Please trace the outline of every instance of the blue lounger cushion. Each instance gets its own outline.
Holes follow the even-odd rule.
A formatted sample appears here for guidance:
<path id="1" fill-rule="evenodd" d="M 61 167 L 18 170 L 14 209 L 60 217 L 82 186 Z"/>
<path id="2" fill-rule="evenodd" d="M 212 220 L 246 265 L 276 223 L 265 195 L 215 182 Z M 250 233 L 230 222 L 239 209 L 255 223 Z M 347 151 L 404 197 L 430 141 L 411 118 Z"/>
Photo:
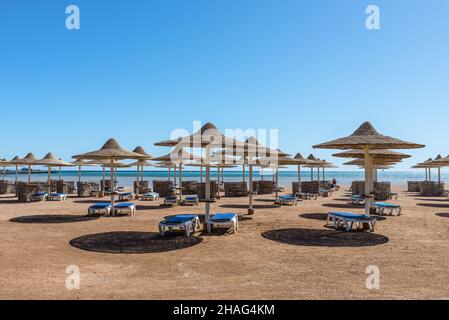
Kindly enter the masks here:
<path id="1" fill-rule="evenodd" d="M 119 204 L 115 204 L 114 207 L 115 208 L 129 208 L 133 206 L 135 206 L 135 204 L 133 203 L 117 203 Z"/>
<path id="2" fill-rule="evenodd" d="M 194 220 L 199 216 L 195 215 L 177 215 L 175 216 L 169 217 L 164 220 L 163 223 L 180 223 L 187 222 L 193 220 Z"/>
<path id="3" fill-rule="evenodd" d="M 177 200 L 177 196 L 166 196 L 165 199 L 168 200 Z"/>
<path id="4" fill-rule="evenodd" d="M 330 212 L 330 214 L 331 214 L 338 217 L 344 218 L 361 219 L 369 219 L 371 218 L 366 215 L 357 214 L 349 212 Z"/>
<path id="5" fill-rule="evenodd" d="M 198 196 L 188 196 L 184 198 L 187 200 L 197 200 L 198 198 Z"/>
<path id="6" fill-rule="evenodd" d="M 215 221 L 219 222 L 220 221 L 229 221 L 233 219 L 237 216 L 237 214 L 231 213 L 218 213 L 214 215 L 210 218 L 210 221 L 214 222 Z"/>
<path id="7" fill-rule="evenodd" d="M 295 200 L 295 197 L 291 196 L 287 196 L 286 195 L 282 196 L 279 196 L 280 199 L 287 200 Z"/>
<path id="8" fill-rule="evenodd" d="M 33 194 L 35 195 L 33 196 L 44 196 L 49 194 L 46 192 L 37 192 Z"/>
<path id="9" fill-rule="evenodd" d="M 399 205 L 398 205 L 390 203 L 377 202 L 372 204 L 375 206 L 387 208 L 398 208 L 401 206 Z"/>
<path id="10" fill-rule="evenodd" d="M 105 209 L 111 206 L 111 203 L 97 203 L 93 205 L 92 204 L 91 208 L 96 209 Z"/>
<path id="11" fill-rule="evenodd" d="M 61 196 L 66 196 L 66 194 L 62 193 L 53 193 L 49 196 L 56 196 L 54 197 Z"/>

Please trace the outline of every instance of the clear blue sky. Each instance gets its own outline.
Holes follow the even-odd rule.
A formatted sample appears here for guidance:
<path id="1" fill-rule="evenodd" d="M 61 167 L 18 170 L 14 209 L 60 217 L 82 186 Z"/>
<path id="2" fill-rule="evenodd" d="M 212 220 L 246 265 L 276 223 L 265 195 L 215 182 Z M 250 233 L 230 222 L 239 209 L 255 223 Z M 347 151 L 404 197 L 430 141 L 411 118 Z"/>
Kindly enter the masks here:
<path id="1" fill-rule="evenodd" d="M 211 121 L 221 128 L 279 128 L 280 148 L 290 153 L 302 152 L 304 156 L 313 151 L 317 156 L 340 163 L 339 159 L 331 158 L 332 151 L 311 150 L 312 145 L 349 134 L 365 120 L 370 120 L 381 133 L 428 145 L 424 150 L 411 151 L 416 157 L 398 168 L 406 169 L 415 162 L 440 153 L 449 154 L 447 132 L 449 116 L 449 0 L 387 0 L 150 0 L 39 0 L 3 0 L 0 5 L 0 98 L 1 134 L 0 157 L 23 156 L 31 150 L 41 157 L 49 150 L 68 160 L 74 154 L 97 149 L 112 135 L 124 146 L 132 150 L 138 143 L 157 156 L 168 150 L 152 146 L 154 142 L 167 138 L 173 128 L 190 128 L 193 120 Z M 65 27 L 65 7 L 70 4 L 79 5 L 81 12 L 81 31 L 68 31 Z M 376 3 L 381 9 L 381 31 L 370 31 L 365 28 L 365 7 Z"/>

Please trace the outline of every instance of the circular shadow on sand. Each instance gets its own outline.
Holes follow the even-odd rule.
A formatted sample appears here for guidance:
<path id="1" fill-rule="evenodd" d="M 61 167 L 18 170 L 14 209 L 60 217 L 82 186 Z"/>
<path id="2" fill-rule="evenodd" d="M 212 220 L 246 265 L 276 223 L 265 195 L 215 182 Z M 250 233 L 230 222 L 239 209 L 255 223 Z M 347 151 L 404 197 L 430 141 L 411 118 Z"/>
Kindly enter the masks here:
<path id="1" fill-rule="evenodd" d="M 300 246 L 311 246 L 334 247 L 359 247 L 372 246 L 384 244 L 389 241 L 388 237 L 372 233 L 364 232 L 350 232 L 320 229 L 307 229 L 294 228 L 290 229 L 284 229 L 272 230 L 262 233 L 263 238 L 281 243 Z"/>
<path id="2" fill-rule="evenodd" d="M 144 232 L 126 232 L 120 231 L 118 232 L 112 232 L 87 235 L 74 239 L 69 242 L 71 246 L 75 247 L 82 250 L 95 252 L 121 254 L 133 254 L 158 253 L 184 249 L 201 243 L 202 239 L 198 237 L 185 237 L 182 235 L 171 235 L 160 237 L 158 233 Z"/>
<path id="3" fill-rule="evenodd" d="M 332 208 L 345 209 L 353 209 L 358 207 L 362 207 L 365 205 L 353 205 L 349 204 L 333 203 L 326 203 L 321 205 L 324 207 Z"/>
<path id="4" fill-rule="evenodd" d="M 328 216 L 328 214 L 324 213 L 307 213 L 299 215 L 302 218 L 315 220 L 326 221 Z"/>
<path id="5" fill-rule="evenodd" d="M 247 205 L 232 204 L 229 204 L 225 205 L 220 205 L 221 208 L 236 209 L 247 209 L 250 207 Z M 272 209 L 279 208 L 282 206 L 276 205 L 253 205 L 253 208 L 256 209 Z"/>
<path id="6" fill-rule="evenodd" d="M 428 207 L 435 208 L 449 208 L 449 202 L 445 204 L 437 203 L 439 204 L 435 203 L 417 203 L 418 206 Z"/>
<path id="7" fill-rule="evenodd" d="M 445 218 L 449 218 L 449 213 L 436 213 L 437 216 Z"/>
<path id="8" fill-rule="evenodd" d="M 89 221 L 98 219 L 98 216 L 90 216 L 68 215 L 35 215 L 31 216 L 25 216 L 13 218 L 8 221 L 16 223 L 35 224 L 53 224 L 72 223 Z"/>

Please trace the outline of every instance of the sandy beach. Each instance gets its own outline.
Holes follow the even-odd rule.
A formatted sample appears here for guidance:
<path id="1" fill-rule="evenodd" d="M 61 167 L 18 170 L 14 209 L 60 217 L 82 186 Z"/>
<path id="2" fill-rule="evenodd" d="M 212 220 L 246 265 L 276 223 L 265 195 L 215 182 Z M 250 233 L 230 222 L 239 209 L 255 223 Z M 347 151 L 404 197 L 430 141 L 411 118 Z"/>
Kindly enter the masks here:
<path id="1" fill-rule="evenodd" d="M 248 198 L 222 198 L 212 205 L 213 212 L 235 212 L 241 215 L 239 233 L 220 233 L 210 235 L 201 232 L 190 238 L 181 235 L 162 239 L 157 237 L 157 225 L 165 216 L 181 213 L 204 213 L 204 206 L 164 208 L 157 202 L 138 202 L 138 211 L 135 217 L 113 217 L 87 218 L 85 214 L 89 204 L 103 199 L 70 197 L 65 203 L 53 202 L 18 204 L 13 197 L 0 196 L 0 258 L 1 279 L 0 299 L 449 299 L 449 200 L 444 198 L 426 198 L 405 192 L 405 186 L 396 186 L 392 189 L 399 193 L 399 199 L 393 202 L 401 204 L 404 215 L 384 218 L 377 222 L 375 233 L 335 231 L 324 226 L 327 211 L 350 211 L 363 213 L 363 208 L 348 207 L 344 195 L 345 186 L 331 197 L 299 202 L 297 207 L 273 206 L 272 196 L 258 196 L 255 200 L 255 216 L 245 216 Z M 66 268 L 72 265 L 79 267 L 81 274 L 80 290 L 66 289 Z M 380 290 L 366 289 L 366 268 L 373 265 L 380 268 Z"/>

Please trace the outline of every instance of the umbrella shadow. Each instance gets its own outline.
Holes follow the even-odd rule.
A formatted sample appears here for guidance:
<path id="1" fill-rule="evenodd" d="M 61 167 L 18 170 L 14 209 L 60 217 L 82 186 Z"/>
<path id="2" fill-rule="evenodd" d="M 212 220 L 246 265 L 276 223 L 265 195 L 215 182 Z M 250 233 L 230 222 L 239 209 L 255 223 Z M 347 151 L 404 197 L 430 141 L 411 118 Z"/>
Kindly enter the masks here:
<path id="1" fill-rule="evenodd" d="M 223 208 L 232 209 L 247 209 L 250 207 L 247 205 L 231 204 L 227 204 L 225 205 L 220 205 L 219 207 Z M 282 206 L 276 205 L 253 205 L 253 208 L 256 209 L 272 209 L 279 208 Z"/>
<path id="2" fill-rule="evenodd" d="M 292 228 L 290 229 L 284 229 L 270 230 L 262 233 L 262 237 L 269 240 L 285 244 L 301 246 L 337 247 L 363 247 L 381 245 L 386 243 L 390 240 L 385 236 L 362 231 L 358 232 L 349 232 L 324 229 L 310 229 Z"/>
<path id="3" fill-rule="evenodd" d="M 16 217 L 9 220 L 11 222 L 17 223 L 34 224 L 55 224 L 72 223 L 90 221 L 95 220 L 99 218 L 98 216 L 90 216 L 68 215 L 31 215 L 33 216 L 28 216 Z"/>
<path id="4" fill-rule="evenodd" d="M 163 206 L 157 205 L 153 206 L 143 205 L 136 205 L 136 209 L 139 210 L 158 210 L 165 209 L 168 208 Z"/>
<path id="5" fill-rule="evenodd" d="M 272 203 L 276 200 L 274 198 L 272 199 L 254 199 L 255 202 L 261 202 Z"/>
<path id="6" fill-rule="evenodd" d="M 365 206 L 363 205 L 353 205 L 349 204 L 333 203 L 326 203 L 321 205 L 324 207 L 332 208 L 343 209 L 353 209 L 362 208 Z"/>
<path id="7" fill-rule="evenodd" d="M 202 239 L 198 237 L 185 237 L 184 235 L 174 233 L 161 237 L 157 233 L 149 232 L 115 231 L 117 232 L 111 232 L 86 235 L 72 240 L 68 243 L 74 247 L 82 250 L 94 252 L 120 254 L 134 254 L 159 253 L 185 249 L 196 245 L 202 242 Z"/>
<path id="8" fill-rule="evenodd" d="M 445 202 L 449 204 L 449 199 L 445 197 L 446 198 L 415 198 L 415 200 L 420 201 L 428 201 Z"/>
<path id="9" fill-rule="evenodd" d="M 77 200 L 73 201 L 74 203 L 87 204 L 94 204 L 99 203 L 110 202 L 110 199 L 99 200 L 95 200 L 91 199 L 92 200 Z"/>
<path id="10" fill-rule="evenodd" d="M 447 204 L 431 203 L 417 203 L 418 206 L 428 207 L 437 208 L 449 208 L 449 201 Z"/>
<path id="11" fill-rule="evenodd" d="M 328 216 L 328 214 L 324 213 L 307 213 L 299 215 L 299 217 L 307 219 L 317 220 L 322 221 L 326 221 Z"/>
<path id="12" fill-rule="evenodd" d="M 436 213 L 437 216 L 445 218 L 449 218 L 449 213 Z"/>

